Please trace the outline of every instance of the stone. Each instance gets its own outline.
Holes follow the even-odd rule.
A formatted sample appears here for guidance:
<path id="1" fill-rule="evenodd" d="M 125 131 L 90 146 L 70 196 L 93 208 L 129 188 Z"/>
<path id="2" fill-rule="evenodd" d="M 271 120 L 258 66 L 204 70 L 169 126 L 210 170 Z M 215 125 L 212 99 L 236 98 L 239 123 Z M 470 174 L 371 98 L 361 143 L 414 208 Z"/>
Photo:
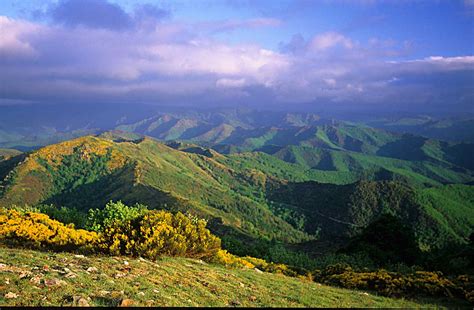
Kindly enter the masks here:
<path id="1" fill-rule="evenodd" d="M 249 300 L 253 302 L 255 302 L 257 299 L 257 297 L 255 296 L 249 296 Z"/>
<path id="2" fill-rule="evenodd" d="M 98 269 L 95 267 L 90 267 L 85 271 L 90 272 L 98 272 Z"/>
<path id="3" fill-rule="evenodd" d="M 259 270 L 261 269 L 255 268 L 253 269 L 258 273 L 263 273 L 263 271 Z"/>
<path id="4" fill-rule="evenodd" d="M 122 278 L 126 276 L 126 273 L 122 273 L 120 272 L 116 274 L 115 274 L 114 278 L 119 279 L 117 278 Z"/>
<path id="5" fill-rule="evenodd" d="M 105 296 L 110 294 L 110 291 L 104 290 L 100 290 L 98 293 L 99 296 Z"/>
<path id="6" fill-rule="evenodd" d="M 20 279 L 27 278 L 27 277 L 31 277 L 31 276 L 33 273 L 29 271 L 22 271 L 19 276 Z"/>
<path id="7" fill-rule="evenodd" d="M 73 306 L 84 307 L 90 307 L 88 300 L 81 296 L 73 296 Z"/>
<path id="8" fill-rule="evenodd" d="M 54 278 L 52 279 L 48 279 L 44 280 L 44 285 L 48 287 L 57 286 L 59 286 L 67 284 L 65 281 Z"/>
<path id="9" fill-rule="evenodd" d="M 18 295 L 12 292 L 7 292 L 9 293 L 5 294 L 4 298 L 9 299 L 14 299 L 18 298 Z"/>
<path id="10" fill-rule="evenodd" d="M 122 307 L 129 307 L 134 305 L 134 301 L 131 299 L 123 299 L 120 304 L 119 306 Z"/>
<path id="11" fill-rule="evenodd" d="M 75 278 L 78 276 L 74 273 L 71 272 L 67 274 L 66 273 L 65 278 L 72 278 L 70 279 Z"/>
<path id="12" fill-rule="evenodd" d="M 41 280 L 43 275 L 41 274 L 33 276 L 30 280 L 31 283 L 36 284 L 37 284 L 37 285 L 41 283 Z"/>

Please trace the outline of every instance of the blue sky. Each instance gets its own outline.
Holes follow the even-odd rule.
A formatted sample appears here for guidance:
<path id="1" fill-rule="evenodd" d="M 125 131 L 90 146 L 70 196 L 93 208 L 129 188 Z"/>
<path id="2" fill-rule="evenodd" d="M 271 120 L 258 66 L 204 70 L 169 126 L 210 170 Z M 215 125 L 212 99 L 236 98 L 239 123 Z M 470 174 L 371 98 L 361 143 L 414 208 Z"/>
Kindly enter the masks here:
<path id="1" fill-rule="evenodd" d="M 437 105 L 448 102 L 459 107 L 470 108 L 473 100 L 474 28 L 474 0 L 434 0 L 332 0 L 182 0 L 178 1 L 86 0 L 1 0 L 0 16 L 4 16 L 0 28 L 5 35 L 0 41 L 0 59 L 4 68 L 0 81 L 6 82 L 0 100 L 67 100 L 61 93 L 80 93 L 78 99 L 143 101 L 198 102 L 236 100 L 240 102 L 309 102 L 313 101 L 344 102 L 354 101 L 375 104 L 388 101 L 409 104 L 414 101 L 426 105 Z M 28 83 L 34 83 L 37 87 L 21 88 Z M 58 94 L 51 95 L 54 86 Z M 83 48 L 82 54 L 75 48 Z"/>

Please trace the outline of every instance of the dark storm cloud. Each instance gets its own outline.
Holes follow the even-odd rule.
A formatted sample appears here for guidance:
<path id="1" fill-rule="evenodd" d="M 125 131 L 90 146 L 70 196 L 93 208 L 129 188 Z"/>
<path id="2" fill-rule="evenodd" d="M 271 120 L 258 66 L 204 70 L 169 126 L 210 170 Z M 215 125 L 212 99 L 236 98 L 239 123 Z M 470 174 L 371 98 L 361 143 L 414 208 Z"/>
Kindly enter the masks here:
<path id="1" fill-rule="evenodd" d="M 62 24 L 66 26 L 76 26 L 80 25 L 95 28 L 102 28 L 116 30 L 121 30 L 130 27 L 132 24 L 132 20 L 128 14 L 122 10 L 120 6 L 101 0 L 62 0 L 55 6 L 51 10 L 50 14 L 54 22 Z"/>
<path id="2" fill-rule="evenodd" d="M 227 32 L 241 28 L 256 30 L 260 27 L 278 26 L 279 20 L 265 18 L 204 23 L 183 23 L 167 19 L 168 12 L 155 7 L 139 6 L 130 15 L 116 5 L 96 0 L 68 0 L 59 2 L 52 11 L 55 23 L 49 25 L 0 16 L 0 99 L 12 101 L 86 102 L 152 102 L 172 104 L 243 103 L 263 105 L 323 101 L 329 104 L 347 103 L 380 105 L 396 103 L 409 105 L 468 106 L 473 97 L 472 76 L 474 69 L 474 56 L 446 57 L 430 57 L 408 61 L 390 61 L 395 57 L 408 54 L 409 43 L 372 37 L 363 43 L 339 32 L 322 32 L 306 38 L 299 34 L 281 44 L 279 52 L 254 44 L 231 44 L 220 41 L 211 35 L 215 32 Z"/>

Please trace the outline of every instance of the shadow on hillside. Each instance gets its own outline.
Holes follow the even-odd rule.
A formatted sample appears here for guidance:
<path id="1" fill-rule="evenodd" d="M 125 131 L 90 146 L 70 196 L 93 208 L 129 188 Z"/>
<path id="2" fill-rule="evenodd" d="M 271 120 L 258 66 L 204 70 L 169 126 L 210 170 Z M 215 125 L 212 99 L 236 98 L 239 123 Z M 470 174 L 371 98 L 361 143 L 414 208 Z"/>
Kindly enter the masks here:
<path id="1" fill-rule="evenodd" d="M 120 200 L 125 203 L 131 205 L 137 203 L 145 204 L 153 209 L 166 209 L 172 211 L 185 209 L 183 202 L 167 193 L 152 187 L 144 185 L 139 183 L 135 184 L 133 167 L 129 166 L 119 170 L 109 175 L 104 176 L 93 182 L 75 187 L 52 196 L 42 203 L 51 204 L 58 206 L 73 207 L 79 210 L 86 211 L 92 208 L 102 208 L 111 200 L 116 201 Z"/>

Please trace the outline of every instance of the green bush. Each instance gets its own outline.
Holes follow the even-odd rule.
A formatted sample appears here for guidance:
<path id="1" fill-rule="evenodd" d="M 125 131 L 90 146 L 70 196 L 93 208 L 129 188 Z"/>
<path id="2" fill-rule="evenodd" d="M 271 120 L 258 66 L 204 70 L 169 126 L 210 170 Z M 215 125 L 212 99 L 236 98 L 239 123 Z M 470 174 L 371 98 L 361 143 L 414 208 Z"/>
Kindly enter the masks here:
<path id="1" fill-rule="evenodd" d="M 46 214 L 51 218 L 61 222 L 65 224 L 74 224 L 75 227 L 80 228 L 85 228 L 87 221 L 86 214 L 74 208 L 70 207 L 57 207 L 53 205 L 39 205 L 38 208 L 39 212 Z"/>
<path id="2" fill-rule="evenodd" d="M 103 209 L 90 209 L 87 219 L 86 225 L 86 229 L 99 232 L 104 230 L 108 227 L 113 225 L 115 221 L 116 222 L 126 222 L 134 219 L 140 216 L 145 214 L 148 210 L 146 206 L 139 204 L 132 206 L 128 206 L 122 203 L 121 201 L 115 202 L 110 201 Z"/>

